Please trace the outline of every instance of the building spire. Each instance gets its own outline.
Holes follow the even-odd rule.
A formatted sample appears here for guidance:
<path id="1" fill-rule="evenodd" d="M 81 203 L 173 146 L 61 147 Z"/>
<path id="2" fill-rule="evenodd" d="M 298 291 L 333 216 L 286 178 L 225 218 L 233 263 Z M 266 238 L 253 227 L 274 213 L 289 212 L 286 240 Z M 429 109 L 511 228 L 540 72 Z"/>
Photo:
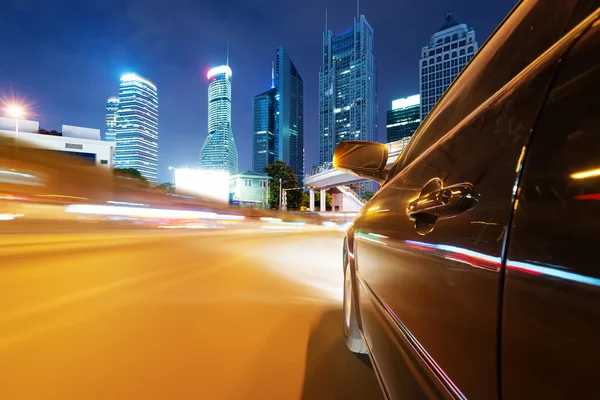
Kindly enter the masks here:
<path id="1" fill-rule="evenodd" d="M 271 84 L 271 88 L 274 88 L 275 86 L 275 78 L 274 65 L 274 61 L 272 61 L 272 69 Z"/>
<path id="2" fill-rule="evenodd" d="M 229 44 L 227 44 L 226 57 L 226 65 L 229 66 Z"/>
<path id="3" fill-rule="evenodd" d="M 328 11 L 326 7 L 325 14 L 325 32 L 328 32 Z"/>

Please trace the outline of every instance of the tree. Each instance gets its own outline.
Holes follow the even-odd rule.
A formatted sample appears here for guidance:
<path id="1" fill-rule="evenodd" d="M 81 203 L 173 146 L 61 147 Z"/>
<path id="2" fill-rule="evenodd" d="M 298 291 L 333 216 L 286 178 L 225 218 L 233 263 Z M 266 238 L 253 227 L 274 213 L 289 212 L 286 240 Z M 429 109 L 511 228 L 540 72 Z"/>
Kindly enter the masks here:
<path id="1" fill-rule="evenodd" d="M 143 182 L 147 182 L 147 180 L 140 172 L 140 171 L 134 168 L 123 168 L 121 169 L 117 168 L 113 170 L 116 176 L 125 177 L 123 178 L 138 180 Z"/>
<path id="2" fill-rule="evenodd" d="M 270 164 L 265 167 L 265 172 L 271 177 L 269 189 L 269 203 L 272 208 L 279 208 L 280 184 L 280 178 L 281 180 L 281 187 L 284 189 L 293 189 L 298 187 L 298 183 L 297 178 L 292 168 L 286 162 L 277 159 L 274 163 Z M 300 207 L 302 200 L 302 194 L 301 190 L 287 190 L 287 206 L 292 209 Z"/>
<path id="3" fill-rule="evenodd" d="M 374 193 L 370 191 L 365 191 L 362 197 L 364 199 L 362 200 L 369 201 L 374 195 Z"/>
<path id="4" fill-rule="evenodd" d="M 309 193 L 303 193 L 302 202 L 302 206 L 309 208 L 310 206 L 310 197 Z M 326 209 L 332 209 L 332 195 L 328 192 L 326 192 Z M 316 210 L 320 210 L 320 191 L 315 191 L 315 208 Z"/>
<path id="5" fill-rule="evenodd" d="M 171 182 L 166 182 L 156 186 L 160 189 L 168 193 L 172 193 L 175 191 L 175 187 L 173 183 Z"/>

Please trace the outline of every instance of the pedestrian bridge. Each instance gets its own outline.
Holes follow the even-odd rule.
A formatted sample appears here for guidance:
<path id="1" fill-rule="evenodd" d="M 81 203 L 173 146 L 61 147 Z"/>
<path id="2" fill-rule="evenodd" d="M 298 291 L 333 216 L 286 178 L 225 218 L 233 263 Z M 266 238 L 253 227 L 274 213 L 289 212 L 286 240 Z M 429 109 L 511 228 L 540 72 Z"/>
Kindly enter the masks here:
<path id="1" fill-rule="evenodd" d="M 348 194 L 348 189 L 344 186 L 366 180 L 365 179 L 343 172 L 336 170 L 331 162 L 329 162 L 314 168 L 311 174 L 304 178 L 303 185 L 310 190 L 310 210 L 314 212 L 314 190 L 321 190 L 321 198 L 325 196 L 324 192 L 329 189 L 336 188 L 338 193 L 344 196 L 346 200 L 343 207 L 338 210 L 355 211 L 348 208 L 361 209 L 363 201 L 355 195 Z M 408 142 L 410 138 L 405 138 L 398 141 L 387 143 L 389 151 L 387 165 L 388 169 L 395 161 Z M 321 211 L 325 211 L 323 207 L 324 202 L 322 202 Z"/>

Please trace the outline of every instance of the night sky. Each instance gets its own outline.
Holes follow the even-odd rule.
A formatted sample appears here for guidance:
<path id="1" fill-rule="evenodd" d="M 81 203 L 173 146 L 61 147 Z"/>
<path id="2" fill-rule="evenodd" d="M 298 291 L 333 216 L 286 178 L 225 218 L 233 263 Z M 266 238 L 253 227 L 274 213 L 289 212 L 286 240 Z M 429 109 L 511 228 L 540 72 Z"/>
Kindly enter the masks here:
<path id="1" fill-rule="evenodd" d="M 15 96 L 32 105 L 33 119 L 39 120 L 42 128 L 60 130 L 62 124 L 100 128 L 104 133 L 105 103 L 107 96 L 118 94 L 119 78 L 125 72 L 135 72 L 154 81 L 158 87 L 159 105 L 159 182 L 171 180 L 168 167 L 197 167 L 200 148 L 207 134 L 207 69 L 225 62 L 227 43 L 230 47 L 230 65 L 232 69 L 232 128 L 239 154 L 239 170 L 251 168 L 252 97 L 270 87 L 270 69 L 276 46 L 284 45 L 305 82 L 305 125 L 306 171 L 318 160 L 318 76 L 321 60 L 326 6 L 329 14 L 329 27 L 336 35 L 350 29 L 356 12 L 356 2 L 352 0 L 89 0 L 67 1 L 4 0 L 0 20 L 4 34 L 0 44 L 0 94 L 5 97 Z M 360 9 L 375 30 L 375 55 L 378 63 L 379 137 L 385 138 L 385 115 L 393 99 L 418 93 L 418 62 L 421 47 L 427 44 L 431 35 L 443 24 L 446 13 L 452 12 L 457 20 L 474 28 L 480 46 L 515 4 L 516 0 L 483 1 L 479 0 L 363 0 Z"/>

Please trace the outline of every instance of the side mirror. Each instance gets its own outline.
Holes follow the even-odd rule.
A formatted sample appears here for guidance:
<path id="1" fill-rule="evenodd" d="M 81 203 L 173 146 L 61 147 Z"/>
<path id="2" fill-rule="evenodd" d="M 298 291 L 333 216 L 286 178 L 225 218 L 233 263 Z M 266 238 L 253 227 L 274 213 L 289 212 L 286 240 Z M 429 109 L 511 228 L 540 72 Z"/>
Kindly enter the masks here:
<path id="1" fill-rule="evenodd" d="M 336 148 L 334 153 L 333 164 L 336 169 L 361 177 L 379 182 L 384 183 L 387 178 L 387 171 L 386 166 L 388 159 L 388 149 L 387 145 L 379 143 L 363 141 L 342 141 Z"/>

